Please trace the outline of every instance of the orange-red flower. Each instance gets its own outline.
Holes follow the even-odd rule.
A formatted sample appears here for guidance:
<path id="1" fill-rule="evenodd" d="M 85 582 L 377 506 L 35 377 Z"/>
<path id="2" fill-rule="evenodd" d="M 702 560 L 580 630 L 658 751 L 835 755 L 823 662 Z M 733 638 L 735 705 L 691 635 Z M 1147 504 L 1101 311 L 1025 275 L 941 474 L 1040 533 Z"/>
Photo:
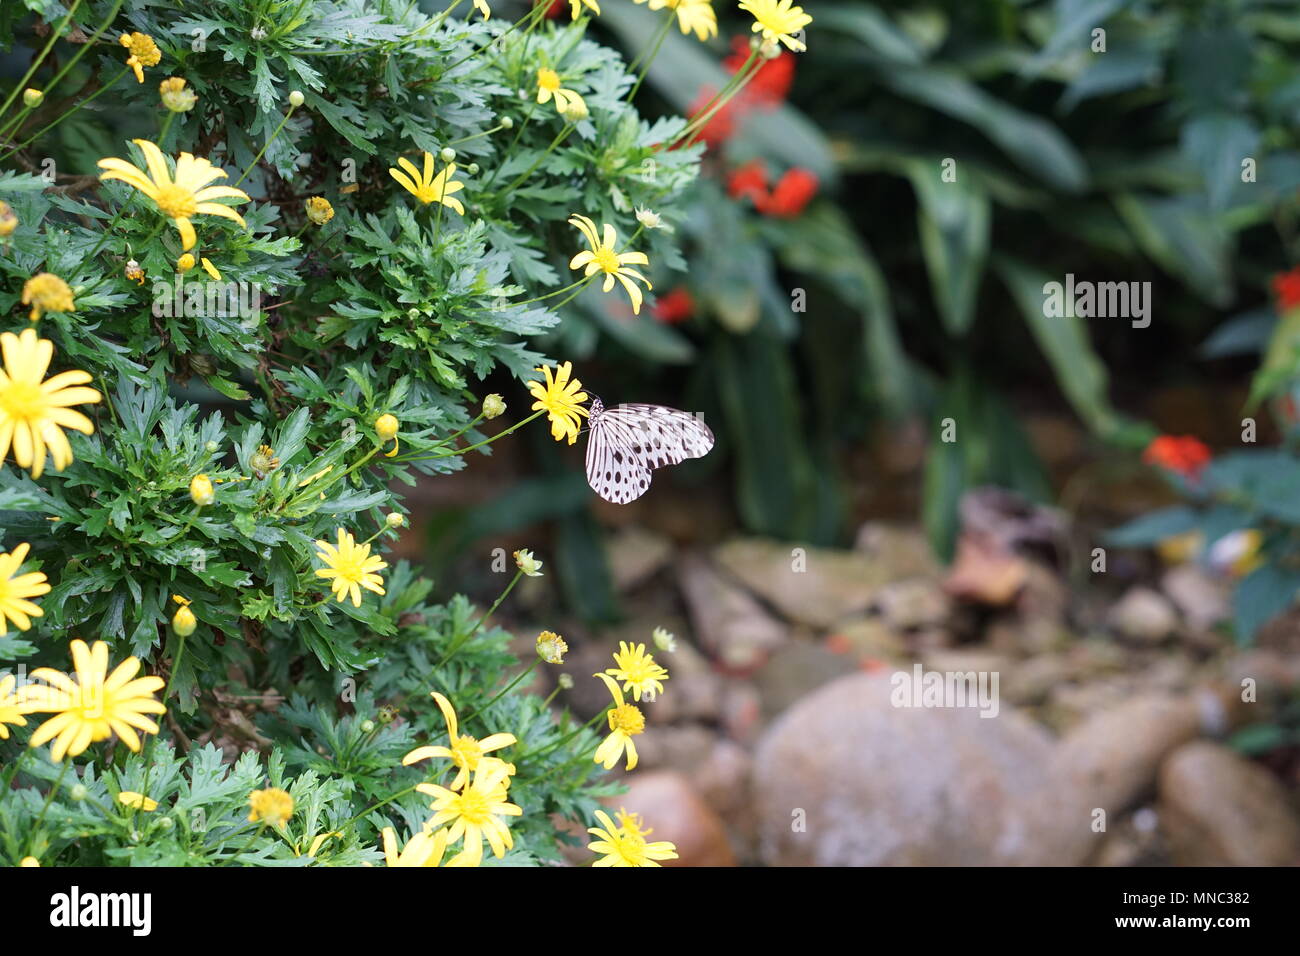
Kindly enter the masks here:
<path id="1" fill-rule="evenodd" d="M 1212 452 L 1203 442 L 1192 436 L 1182 436 L 1162 435 L 1152 440 L 1142 456 L 1145 463 L 1158 466 L 1181 475 L 1187 479 L 1195 480 L 1212 459 Z"/>
<path id="2" fill-rule="evenodd" d="M 751 105 L 774 108 L 785 100 L 793 82 L 795 65 L 795 55 L 783 49 L 776 58 L 764 61 L 740 95 L 748 100 Z M 730 73 L 734 74 L 743 66 L 750 54 L 749 38 L 738 36 L 732 39 L 732 54 L 723 60 L 723 66 Z"/>
<path id="3" fill-rule="evenodd" d="M 1272 280 L 1274 294 L 1280 311 L 1285 311 L 1300 306 L 1300 266 L 1296 266 L 1287 272 L 1275 275 Z"/>
<path id="4" fill-rule="evenodd" d="M 768 177 L 765 165 L 762 160 L 755 159 L 731 172 L 727 181 L 728 194 L 734 199 L 750 198 L 756 206 L 760 206 L 768 197 Z"/>
<path id="5" fill-rule="evenodd" d="M 678 324 L 687 320 L 694 314 L 695 305 L 693 297 L 685 287 L 679 287 L 658 298 L 652 311 L 655 319 L 666 324 Z"/>
<path id="6" fill-rule="evenodd" d="M 786 172 L 771 191 L 765 198 L 755 200 L 757 206 L 761 212 L 769 216 L 780 218 L 794 218 L 801 214 L 808 203 L 816 194 L 818 187 L 818 179 L 814 174 L 805 169 L 797 167 Z"/>

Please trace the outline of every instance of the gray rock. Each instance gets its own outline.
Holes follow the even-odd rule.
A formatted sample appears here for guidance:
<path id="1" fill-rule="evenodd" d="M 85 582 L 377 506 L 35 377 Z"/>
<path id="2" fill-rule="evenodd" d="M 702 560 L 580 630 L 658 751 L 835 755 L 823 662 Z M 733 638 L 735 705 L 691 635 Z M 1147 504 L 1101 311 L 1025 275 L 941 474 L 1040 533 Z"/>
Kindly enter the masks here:
<path id="1" fill-rule="evenodd" d="M 615 587 L 620 593 L 634 589 L 667 565 L 673 554 L 673 545 L 667 537 L 644 529 L 638 526 L 629 526 L 608 537 L 606 544 L 607 554 L 611 573 Z"/>
<path id="2" fill-rule="evenodd" d="M 1176 863 L 1191 866 L 1288 866 L 1300 864 L 1300 823 L 1288 801 L 1286 792 L 1270 772 L 1222 746 L 1207 742 L 1194 742 L 1180 748 L 1166 759 L 1160 770 L 1159 787 L 1162 826 Z"/>
<path id="3" fill-rule="evenodd" d="M 680 562 L 679 585 L 686 602 L 694 631 L 700 643 L 726 668 L 736 671 L 747 671 L 759 666 L 771 651 L 786 641 L 786 628 L 767 612 L 754 597 L 725 579 L 699 556 L 687 555 Z"/>
<path id="4" fill-rule="evenodd" d="M 764 715 L 770 718 L 778 714 L 818 688 L 839 677 L 856 672 L 857 668 L 854 658 L 844 654 L 836 654 L 821 645 L 805 642 L 793 642 L 776 652 L 754 676 Z"/>
<path id="5" fill-rule="evenodd" d="M 1198 705 L 1190 698 L 1152 698 L 1133 701 L 1084 723 L 1059 742 L 1004 701 L 996 718 L 983 719 L 975 708 L 922 709 L 892 706 L 890 674 L 848 676 L 829 684 L 791 708 L 768 729 L 755 751 L 754 781 L 762 858 L 771 865 L 1078 865 L 1098 849 L 1099 842 L 1090 825 L 1097 807 L 1116 817 L 1152 784 L 1161 757 L 1199 731 Z"/>
<path id="6" fill-rule="evenodd" d="M 799 546 L 759 539 L 737 539 L 715 549 L 714 557 L 719 566 L 730 576 L 743 584 L 789 620 L 818 629 L 830 628 L 838 622 L 862 613 L 874 604 L 886 584 L 916 575 L 905 560 L 897 560 L 888 554 L 879 556 Z"/>
<path id="7" fill-rule="evenodd" d="M 1112 627 L 1121 635 L 1137 643 L 1150 644 L 1162 641 L 1174 632 L 1178 624 L 1178 613 L 1171 601 L 1160 593 L 1149 588 L 1138 586 L 1128 591 L 1112 609 L 1109 616 Z"/>

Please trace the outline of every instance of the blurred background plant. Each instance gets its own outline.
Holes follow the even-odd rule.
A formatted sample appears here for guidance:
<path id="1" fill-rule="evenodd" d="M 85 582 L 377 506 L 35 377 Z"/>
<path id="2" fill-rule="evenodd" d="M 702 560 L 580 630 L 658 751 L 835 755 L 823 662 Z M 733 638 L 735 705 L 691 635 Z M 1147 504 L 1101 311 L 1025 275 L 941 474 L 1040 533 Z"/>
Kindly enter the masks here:
<path id="1" fill-rule="evenodd" d="M 1295 227 L 1300 164 L 1295 133 L 1300 91 L 1292 4 L 1267 0 L 1192 4 L 1080 0 L 990 3 L 836 3 L 820 8 L 807 55 L 783 50 L 700 135 L 709 150 L 683 226 L 685 268 L 672 257 L 655 273 L 657 303 L 637 318 L 613 300 L 582 296 L 582 311 L 541 341 L 586 366 L 590 383 L 617 382 L 616 401 L 635 396 L 703 410 L 721 439 L 709 461 L 677 469 L 686 487 L 723 480 L 731 522 L 748 531 L 812 543 L 845 543 L 863 517 L 903 509 L 920 514 L 937 553 L 953 556 L 961 497 L 971 488 L 994 483 L 1040 502 L 1054 501 L 1066 481 L 1044 458 L 1031 418 L 1045 409 L 1072 415 L 1087 429 L 1080 443 L 1099 462 L 1092 475 L 1127 472 L 1162 424 L 1152 393 L 1162 386 L 1238 381 L 1271 340 L 1270 381 L 1293 377 L 1295 358 L 1271 296 L 1271 281 L 1300 254 Z M 515 486 L 490 512 L 453 510 L 439 518 L 432 547 L 447 556 L 478 536 L 551 520 L 583 588 L 567 592 L 583 614 L 596 620 L 617 614 L 601 565 L 598 528 L 578 481 L 551 474 Z M 645 81 L 664 113 L 695 113 L 744 61 L 750 44 L 745 13 L 718 4 L 719 35 L 708 42 L 669 29 Z M 1122 319 L 1048 315 L 1043 284 L 1067 277 L 1151 283 L 1156 320 L 1143 330 Z M 598 25 L 635 55 L 673 11 L 612 3 Z M 925 460 L 916 496 L 885 501 L 874 490 L 879 464 L 862 451 L 883 446 L 886 456 Z M 960 432 L 959 441 L 941 440 L 947 420 Z M 1266 422 L 1261 441 L 1279 433 Z"/>

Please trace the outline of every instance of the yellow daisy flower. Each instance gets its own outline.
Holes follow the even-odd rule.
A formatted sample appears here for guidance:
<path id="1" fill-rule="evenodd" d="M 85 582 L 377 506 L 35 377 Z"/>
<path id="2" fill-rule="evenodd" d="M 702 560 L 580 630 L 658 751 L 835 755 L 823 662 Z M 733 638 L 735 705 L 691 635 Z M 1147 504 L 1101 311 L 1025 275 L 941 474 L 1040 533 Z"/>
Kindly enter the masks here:
<path id="1" fill-rule="evenodd" d="M 601 11 L 599 6 L 597 0 L 569 0 L 571 7 L 571 18 L 577 20 L 584 6 L 593 11 L 596 15 L 600 15 Z"/>
<path id="2" fill-rule="evenodd" d="M 571 259 L 570 268 L 575 270 L 585 267 L 585 275 L 590 276 L 598 272 L 604 273 L 605 279 L 602 292 L 610 292 L 616 280 L 622 284 L 630 298 L 634 313 L 638 315 L 643 299 L 643 292 L 630 280 L 635 279 L 645 284 L 647 289 L 652 289 L 651 283 L 638 271 L 626 268 L 626 264 L 649 265 L 648 259 L 644 253 L 636 252 L 616 253 L 617 235 L 612 225 L 603 223 L 603 232 L 598 236 L 595 224 L 590 218 L 575 214 L 567 222 L 578 228 L 591 246 L 590 250 L 580 252 Z"/>
<path id="3" fill-rule="evenodd" d="M 79 755 L 93 742 L 104 740 L 115 733 L 130 750 L 140 752 L 141 742 L 137 730 L 152 734 L 160 732 L 157 724 L 147 714 L 164 714 L 167 708 L 152 695 L 164 687 L 164 681 L 158 676 L 135 677 L 141 666 L 138 658 L 128 657 L 108 674 L 108 644 L 97 640 L 92 647 L 77 638 L 70 646 L 77 680 L 51 668 L 39 668 L 32 672 L 33 679 L 45 682 L 43 686 L 30 686 L 27 691 L 27 700 L 32 712 L 53 712 L 57 714 L 37 728 L 30 740 L 30 746 L 37 747 L 53 739 L 51 755 L 55 762 Z"/>
<path id="4" fill-rule="evenodd" d="M 598 810 L 596 815 L 602 827 L 588 828 L 588 832 L 600 838 L 588 845 L 588 849 L 603 856 L 592 863 L 593 867 L 658 867 L 661 860 L 678 859 L 675 845 L 668 841 L 649 842 L 644 838 L 653 830 L 643 829 L 640 819 L 636 815 L 620 812 L 617 827 L 606 813 Z"/>
<path id="5" fill-rule="evenodd" d="M 670 678 L 667 670 L 655 662 L 652 655 L 646 653 L 646 644 L 632 645 L 624 641 L 619 641 L 619 650 L 613 654 L 616 667 L 607 669 L 605 673 L 623 682 L 622 688 L 625 693 L 631 693 L 638 703 L 644 694 L 651 701 L 664 690 L 662 681 Z"/>
<path id="6" fill-rule="evenodd" d="M 0 553 L 0 635 L 8 632 L 7 619 L 12 620 L 19 630 L 26 631 L 31 627 L 31 618 L 43 616 L 43 609 L 28 599 L 48 593 L 51 589 L 45 574 L 41 572 L 32 572 L 20 575 L 18 572 L 30 549 L 29 543 L 21 543 L 10 553 Z"/>
<path id="7" fill-rule="evenodd" d="M 331 579 L 331 589 L 340 604 L 350 595 L 354 607 L 361 607 L 361 587 L 381 595 L 385 594 L 382 578 L 377 572 L 388 566 L 378 555 L 370 555 L 370 544 L 356 544 L 352 534 L 339 527 L 337 531 L 337 546 L 321 539 L 315 542 L 319 550 L 316 554 L 328 567 L 315 570 L 316 577 Z"/>
<path id="8" fill-rule="evenodd" d="M 666 7 L 675 10 L 681 33 L 687 34 L 693 31 L 699 40 L 706 41 L 718 33 L 716 14 L 712 6 L 711 0 L 648 0 L 651 11 L 657 11 Z M 634 0 L 638 3 L 646 3 L 647 0 Z"/>
<path id="9" fill-rule="evenodd" d="M 53 355 L 53 343 L 37 336 L 35 330 L 27 327 L 18 336 L 10 332 L 0 333 L 0 347 L 4 368 L 0 372 L 0 464 L 4 461 L 12 445 L 15 460 L 19 467 L 29 469 L 34 480 L 43 474 L 47 450 L 52 458 L 55 470 L 60 472 L 74 460 L 71 447 L 62 429 L 73 429 L 89 435 L 94 429 L 91 420 L 69 406 L 101 401 L 100 392 L 83 384 L 93 380 L 89 373 L 78 370 L 65 371 L 42 381 Z"/>
<path id="10" fill-rule="evenodd" d="M 545 375 L 545 383 L 534 381 L 528 383 L 528 388 L 536 401 L 532 406 L 532 411 L 548 411 L 553 439 L 557 441 L 567 438 L 569 445 L 575 444 L 579 431 L 581 417 L 588 416 L 588 411 L 582 405 L 588 397 L 578 379 L 570 379 L 572 364 L 567 361 L 557 368 L 553 377 L 550 367 L 537 367 Z"/>
<path id="11" fill-rule="evenodd" d="M 25 281 L 21 297 L 21 304 L 33 306 L 28 318 L 32 321 L 38 321 L 45 312 L 75 312 L 73 292 L 65 281 L 52 273 L 42 272 Z"/>
<path id="12" fill-rule="evenodd" d="M 232 207 L 211 201 L 226 198 L 244 202 L 250 198 L 245 192 L 231 186 L 209 185 L 216 180 L 227 177 L 227 173 L 204 158 L 197 158 L 183 151 L 176 160 L 173 175 L 163 154 L 156 144 L 142 139 L 132 140 L 144 152 L 148 174 L 129 162 L 115 157 L 102 159 L 96 164 L 106 172 L 100 174 L 101 181 L 120 180 L 139 190 L 154 202 L 162 213 L 173 221 L 181 236 L 184 252 L 196 244 L 196 234 L 190 219 L 196 215 L 212 215 L 232 220 L 242 226 L 247 224 Z"/>
<path id="13" fill-rule="evenodd" d="M 18 218 L 11 208 L 6 202 L 0 201 L 0 238 L 9 236 L 16 230 L 20 223 Z"/>
<path id="14" fill-rule="evenodd" d="M 441 863 L 448 840 L 448 832 L 445 827 L 433 833 L 422 831 L 413 835 L 402 850 L 398 851 L 395 830 L 391 827 L 386 827 L 381 831 L 384 856 L 387 867 L 438 867 Z"/>
<path id="15" fill-rule="evenodd" d="M 434 177 L 434 156 L 426 150 L 423 154 L 423 171 L 418 171 L 413 163 L 403 157 L 398 158 L 397 163 L 402 169 L 389 168 L 389 172 L 395 180 L 423 204 L 439 202 L 464 216 L 464 208 L 461 202 L 452 195 L 464 188 L 464 183 L 451 179 L 457 168 L 456 163 L 450 163 Z"/>
<path id="16" fill-rule="evenodd" d="M 158 802 L 135 791 L 123 791 L 118 794 L 118 801 L 125 806 L 147 812 L 151 812 L 158 807 Z"/>
<path id="17" fill-rule="evenodd" d="M 294 801 L 291 795 L 283 789 L 271 787 L 250 792 L 248 799 L 250 810 L 248 822 L 261 822 L 274 827 L 281 827 L 288 823 L 294 811 Z"/>
<path id="18" fill-rule="evenodd" d="M 154 40 L 148 35 L 138 32 L 134 32 L 127 34 L 122 34 L 119 38 L 119 43 L 131 53 L 126 62 L 131 67 L 139 83 L 144 81 L 143 66 L 154 67 L 161 61 L 162 55 Z"/>
<path id="19" fill-rule="evenodd" d="M 606 770 L 612 769 L 626 749 L 627 758 L 626 769 L 630 771 L 637 766 L 638 756 L 632 738 L 644 732 L 645 718 L 639 708 L 625 702 L 622 692 L 614 681 L 603 672 L 593 675 L 605 682 L 611 693 L 615 705 L 607 715 L 610 733 L 598 747 L 593 758 L 594 762 L 601 763 Z"/>
<path id="20" fill-rule="evenodd" d="M 26 721 L 23 715 L 30 712 L 24 693 L 14 693 L 16 682 L 16 676 L 11 674 L 0 678 L 0 740 L 9 739 L 8 725 L 21 726 L 26 726 Z"/>
<path id="21" fill-rule="evenodd" d="M 420 784 L 416 790 L 435 798 L 430 808 L 436 812 L 427 825 L 436 828 L 449 822 L 448 842 L 465 840 L 459 862 L 467 866 L 478 866 L 482 858 L 482 840 L 486 838 L 495 857 L 501 858 L 514 842 L 504 817 L 522 815 L 522 808 L 507 802 L 508 766 L 498 761 L 481 764 L 464 790 L 459 792 L 433 784 Z"/>
<path id="22" fill-rule="evenodd" d="M 537 70 L 538 88 L 536 100 L 538 104 L 544 104 L 554 99 L 555 106 L 558 113 L 568 115 L 573 108 L 580 105 L 580 112 L 586 113 L 586 103 L 579 94 L 572 90 L 562 88 L 560 76 L 555 70 L 544 67 Z"/>
<path id="23" fill-rule="evenodd" d="M 471 736 L 458 734 L 458 720 L 454 708 L 448 698 L 436 691 L 431 693 L 444 717 L 447 726 L 450 746 L 423 746 L 412 751 L 403 758 L 402 763 L 406 767 L 427 758 L 449 758 L 458 769 L 458 773 L 449 788 L 458 791 L 467 783 L 470 774 L 478 769 L 486 754 L 516 744 L 518 739 L 513 735 L 506 733 L 492 734 L 480 741 Z"/>
<path id="24" fill-rule="evenodd" d="M 782 43 L 793 51 L 802 52 L 807 46 L 794 35 L 811 23 L 813 18 L 790 0 L 741 0 L 739 7 L 754 16 L 755 22 L 752 27 L 752 32 L 761 33 L 765 41 Z"/>

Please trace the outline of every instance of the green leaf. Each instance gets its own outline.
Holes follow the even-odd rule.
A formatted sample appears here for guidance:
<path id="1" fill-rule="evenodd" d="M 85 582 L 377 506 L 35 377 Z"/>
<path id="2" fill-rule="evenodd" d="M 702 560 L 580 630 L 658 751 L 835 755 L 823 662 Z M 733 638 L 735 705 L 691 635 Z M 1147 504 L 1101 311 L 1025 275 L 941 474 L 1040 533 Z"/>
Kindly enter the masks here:
<path id="1" fill-rule="evenodd" d="M 914 162 L 908 165 L 908 174 L 918 198 L 918 223 L 922 247 L 935 299 L 949 333 L 959 337 L 966 334 L 975 316 L 975 304 L 988 253 L 990 228 L 990 203 L 987 193 L 959 174 L 956 182 L 941 182 L 942 168 Z"/>
<path id="2" fill-rule="evenodd" d="M 1076 411 L 1093 432 L 1104 437 L 1114 435 L 1122 422 L 1108 401 L 1108 376 L 1105 366 L 1093 349 L 1088 336 L 1085 320 L 1079 317 L 1050 317 L 1045 314 L 1044 303 L 1046 276 L 1010 258 L 997 257 L 995 267 L 1015 299 L 1035 339 L 1050 363 L 1066 396 Z"/>
<path id="3" fill-rule="evenodd" d="M 1237 586 L 1233 599 L 1235 632 L 1238 644 L 1248 644 L 1252 642 L 1258 629 L 1291 606 L 1300 587 L 1300 571 L 1280 567 L 1272 562 L 1261 566 L 1245 577 Z"/>

